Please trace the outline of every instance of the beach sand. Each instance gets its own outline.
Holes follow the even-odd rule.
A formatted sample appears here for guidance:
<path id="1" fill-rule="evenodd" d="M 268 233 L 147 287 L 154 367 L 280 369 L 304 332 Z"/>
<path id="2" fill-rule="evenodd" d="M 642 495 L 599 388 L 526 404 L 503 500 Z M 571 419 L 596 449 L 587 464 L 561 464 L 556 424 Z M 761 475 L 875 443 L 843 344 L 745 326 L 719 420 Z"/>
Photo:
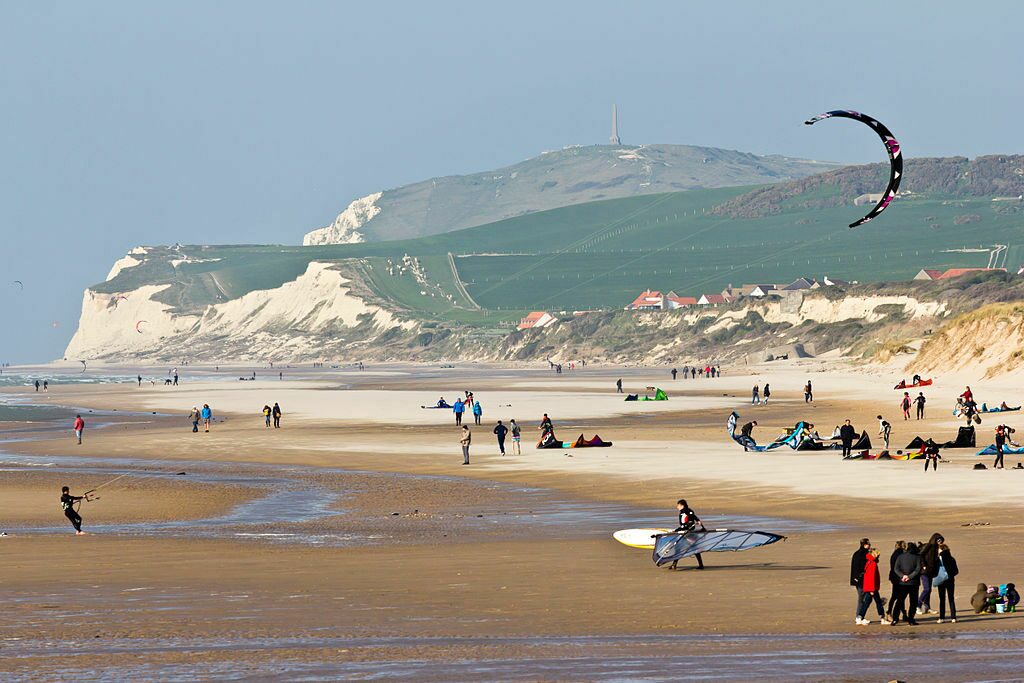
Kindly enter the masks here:
<path id="1" fill-rule="evenodd" d="M 894 426 L 892 451 L 918 435 L 952 439 L 958 426 L 949 409 L 966 380 L 959 376 L 928 388 L 928 420 L 906 424 L 899 417 L 893 367 L 863 369 L 839 361 L 805 361 L 727 370 L 723 379 L 670 380 L 667 370 L 592 368 L 563 373 L 484 366 L 448 371 L 406 365 L 303 380 L 191 381 L 186 370 L 181 387 L 110 385 L 57 386 L 37 400 L 84 409 L 157 414 L 143 419 L 104 415 L 79 448 L 60 431 L 40 430 L 33 440 L 0 444 L 5 452 L 59 463 L 69 456 L 95 461 L 118 475 L 117 459 L 129 459 L 137 471 L 234 471 L 243 481 L 202 483 L 183 477 L 127 477 L 82 512 L 90 523 L 213 518 L 263 495 L 247 481 L 287 479 L 286 493 L 325 500 L 320 517 L 250 527 L 235 518 L 225 529 L 176 527 L 152 533 L 18 533 L 18 527 L 66 525 L 53 492 L 71 473 L 28 471 L 0 472 L 0 522 L 11 535 L 0 540 L 3 585 L 15 614 L 0 629 L 20 654 L 0 661 L 0 672 L 51 678 L 90 670 L 139 675 L 187 671 L 205 678 L 239 672 L 285 678 L 301 670 L 336 677 L 376 674 L 423 679 L 573 680 L 599 678 L 665 637 L 657 655 L 691 658 L 695 641 L 723 656 L 757 655 L 772 663 L 769 680 L 799 677 L 879 680 L 938 657 L 946 638 L 971 634 L 980 648 L 1021 630 L 1019 616 L 977 617 L 966 614 L 974 584 L 1014 580 L 1019 569 L 1021 472 L 973 471 L 974 451 L 946 451 L 938 472 L 924 474 L 922 462 L 842 462 L 837 451 L 745 453 L 725 435 L 725 419 L 732 409 L 760 423 L 754 435 L 764 442 L 804 418 L 826 435 L 847 416 L 876 441 L 878 406 Z M 854 627 L 848 560 L 860 537 L 869 536 L 887 557 L 895 539 L 922 540 L 941 531 L 958 557 L 960 624 L 939 626 L 925 616 L 912 646 L 899 639 L 910 627 Z M 625 548 L 610 533 L 642 517 L 672 527 L 678 497 L 687 497 L 711 528 L 739 516 L 755 516 L 765 531 L 787 519 L 787 541 L 746 553 L 707 555 L 705 572 L 656 569 L 648 551 Z M 419 408 L 468 387 L 483 402 L 485 426 L 475 427 L 471 466 L 463 467 L 451 412 Z M 597 433 L 616 444 L 609 449 L 536 450 L 537 422 L 549 412 L 562 439 Z M 523 455 L 499 456 L 491 431 L 495 420 L 513 418 L 523 425 Z M 612 392 L 619 375 L 630 394 L 658 385 L 669 392 L 669 402 L 626 403 Z M 803 668 L 778 658 L 778 639 L 811 638 Z M 218 418 L 209 434 L 192 434 L 187 411 L 208 402 Z M 972 384 L 979 397 L 1012 402 L 1013 379 Z M 894 656 L 855 664 L 845 656 L 862 651 L 865 631 Z M 277 400 L 285 411 L 283 430 L 264 429 L 260 408 Z M 754 382 L 773 384 L 772 405 L 752 408 L 748 394 Z M 737 681 L 754 675 L 721 659 L 701 664 Z M 937 680 L 959 680 L 978 663 L 956 661 Z M 71 477 L 73 493 L 110 478 L 105 473 Z M 809 377 L 815 384 L 815 403 L 805 405 L 800 389 Z M 995 415 L 978 429 L 979 448 L 990 441 Z M 450 669 L 458 661 L 477 661 L 478 669 Z M 494 663 L 519 661 L 518 670 Z"/>

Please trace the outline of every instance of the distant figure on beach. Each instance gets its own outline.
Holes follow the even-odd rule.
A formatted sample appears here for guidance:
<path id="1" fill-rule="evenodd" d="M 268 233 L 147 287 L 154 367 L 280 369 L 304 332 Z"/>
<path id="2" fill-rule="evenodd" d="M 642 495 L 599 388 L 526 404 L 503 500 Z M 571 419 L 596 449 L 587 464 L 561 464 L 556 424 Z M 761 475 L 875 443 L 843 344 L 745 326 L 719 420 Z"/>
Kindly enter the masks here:
<path id="1" fill-rule="evenodd" d="M 813 391 L 812 384 L 809 379 L 804 386 L 804 391 L 805 403 L 813 402 Z"/>
<path id="2" fill-rule="evenodd" d="M 279 372 L 279 380 L 283 380 L 283 372 Z"/>
<path id="3" fill-rule="evenodd" d="M 141 387 L 142 376 L 140 375 L 137 376 L 138 386 Z"/>
<path id="4" fill-rule="evenodd" d="M 758 424 L 756 420 L 749 422 L 744 424 L 741 428 L 741 437 L 745 437 L 744 441 L 753 442 L 752 431 L 754 427 Z M 744 452 L 749 450 L 747 446 L 744 446 Z"/>
<path id="5" fill-rule="evenodd" d="M 683 374 L 684 380 L 689 378 L 689 366 L 684 366 L 683 370 Z"/>
<path id="6" fill-rule="evenodd" d="M 549 431 L 553 431 L 553 424 L 550 418 L 547 413 L 544 413 L 539 428 L 541 432 Z"/>
<path id="7" fill-rule="evenodd" d="M 43 383 L 43 390 L 44 392 L 48 392 L 48 380 L 44 380 Z"/>
<path id="8" fill-rule="evenodd" d="M 280 423 L 282 414 L 282 410 L 277 402 L 275 402 L 272 412 L 273 420 L 273 424 L 274 428 L 280 428 Z"/>
<path id="9" fill-rule="evenodd" d="M 474 417 L 474 421 L 476 425 L 480 425 L 483 412 L 481 403 L 478 401 L 474 401 L 472 405 L 472 410 Z"/>
<path id="10" fill-rule="evenodd" d="M 910 420 L 910 413 L 912 402 L 908 392 L 904 392 L 903 398 L 901 399 L 900 406 L 902 410 L 904 419 L 905 421 Z"/>
<path id="11" fill-rule="evenodd" d="M 84 499 L 84 496 L 74 496 L 70 495 L 68 486 L 63 486 L 60 502 L 65 515 L 75 529 L 77 536 L 86 533 L 82 531 L 82 519 L 78 512 L 74 508 L 74 504 Z"/>
<path id="12" fill-rule="evenodd" d="M 513 444 L 513 452 L 521 455 L 521 428 L 518 424 L 515 419 L 511 419 L 510 422 Z"/>
<path id="13" fill-rule="evenodd" d="M 672 379 L 675 380 L 676 380 L 677 376 L 677 369 L 675 368 L 674 367 L 671 371 Z"/>
<path id="14" fill-rule="evenodd" d="M 73 429 L 77 438 L 77 442 L 80 446 L 82 443 L 82 437 L 85 426 L 85 423 L 80 414 L 75 417 L 76 418 L 73 424 Z"/>
<path id="15" fill-rule="evenodd" d="M 966 402 L 973 402 L 973 393 L 970 386 L 966 386 L 965 390 L 960 396 Z"/>
<path id="16" fill-rule="evenodd" d="M 767 382 L 764 386 L 762 393 L 762 404 L 766 406 L 768 403 L 771 394 L 770 387 Z"/>
<path id="17" fill-rule="evenodd" d="M 463 465 L 470 465 L 470 456 L 471 434 L 468 425 L 463 425 L 460 439 L 460 443 L 462 450 L 464 460 Z"/>
<path id="18" fill-rule="evenodd" d="M 919 392 L 919 395 L 914 400 L 916 407 L 916 419 L 920 420 L 924 418 L 924 411 L 926 399 L 923 392 Z"/>
<path id="19" fill-rule="evenodd" d="M 996 428 L 995 435 L 996 458 L 993 464 L 993 469 L 1004 469 L 1004 464 L 1003 460 L 1004 456 L 1004 451 L 1006 444 L 1010 439 L 1010 434 L 1015 433 L 1014 429 L 1006 425 L 1001 424 Z"/>
<path id="20" fill-rule="evenodd" d="M 179 377 L 177 369 L 174 369 L 173 374 L 173 386 L 177 386 L 179 382 Z"/>
<path id="21" fill-rule="evenodd" d="M 462 417 L 465 410 L 465 404 L 461 398 L 457 398 L 452 408 L 455 419 L 456 426 L 462 425 Z"/>
<path id="22" fill-rule="evenodd" d="M 504 425 L 501 420 L 498 420 L 496 425 L 493 430 L 493 432 L 496 436 L 500 453 L 503 457 L 505 454 L 505 440 L 506 436 L 510 429 Z"/>
<path id="23" fill-rule="evenodd" d="M 891 424 L 880 415 L 876 416 L 879 421 L 879 436 L 883 437 L 885 451 L 889 449 L 891 429 Z"/>
<path id="24" fill-rule="evenodd" d="M 38 392 L 40 388 L 40 384 L 39 380 L 36 380 L 34 384 L 35 388 L 35 391 Z"/>
<path id="25" fill-rule="evenodd" d="M 686 499 L 679 499 L 676 506 L 678 514 L 678 525 L 673 533 L 681 533 L 685 534 L 693 532 L 705 532 L 704 526 L 697 514 L 689 507 Z M 704 566 L 701 554 L 697 552 L 694 556 L 698 563 L 697 569 L 703 570 Z M 678 560 L 674 560 L 669 569 L 675 570 L 677 566 Z"/>
<path id="26" fill-rule="evenodd" d="M 856 436 L 856 431 L 848 418 L 840 428 L 839 433 L 842 446 L 842 456 L 845 457 L 852 455 L 852 447 L 853 441 Z"/>
<path id="27" fill-rule="evenodd" d="M 933 468 L 933 471 L 937 471 L 938 461 L 940 457 L 939 446 L 933 439 L 929 438 L 925 445 L 925 460 L 924 471 L 927 472 L 930 464 Z"/>
<path id="28" fill-rule="evenodd" d="M 617 393 L 623 393 L 622 383 L 622 379 L 621 378 L 616 381 L 616 385 Z"/>
<path id="29" fill-rule="evenodd" d="M 204 405 L 201 411 L 201 416 L 203 420 L 204 424 L 204 431 L 209 432 L 212 419 L 212 411 L 208 404 L 204 404 Z"/>
<path id="30" fill-rule="evenodd" d="M 189 418 L 192 423 L 193 433 L 198 433 L 199 429 L 199 423 L 201 419 L 201 413 L 198 407 L 194 406 L 191 411 Z M 269 427 L 269 407 L 264 406 L 267 416 L 267 424 Z"/>
<path id="31" fill-rule="evenodd" d="M 263 415 L 265 419 L 265 427 L 269 429 L 272 425 L 272 409 L 269 405 L 265 404 L 262 411 Z"/>
<path id="32" fill-rule="evenodd" d="M 757 405 L 761 403 L 760 398 L 759 391 L 759 387 L 756 383 L 752 389 L 752 402 L 751 400 L 752 405 Z"/>

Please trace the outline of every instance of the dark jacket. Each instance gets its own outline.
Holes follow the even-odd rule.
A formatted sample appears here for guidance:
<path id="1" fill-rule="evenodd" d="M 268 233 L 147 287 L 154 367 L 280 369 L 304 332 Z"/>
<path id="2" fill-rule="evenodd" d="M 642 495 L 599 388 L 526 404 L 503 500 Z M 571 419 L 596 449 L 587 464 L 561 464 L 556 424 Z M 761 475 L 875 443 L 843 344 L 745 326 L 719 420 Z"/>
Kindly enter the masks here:
<path id="1" fill-rule="evenodd" d="M 948 581 L 952 581 L 959 573 L 958 566 L 955 558 L 948 550 L 938 555 L 939 560 L 941 560 L 941 564 L 945 569 L 948 577 Z M 938 569 L 936 569 L 936 574 L 938 573 Z"/>
<path id="2" fill-rule="evenodd" d="M 846 425 L 844 424 L 839 431 L 840 438 L 844 444 L 851 444 L 857 435 L 855 428 L 851 425 Z"/>
<path id="3" fill-rule="evenodd" d="M 981 613 L 987 611 L 988 606 L 987 595 L 987 586 L 983 583 L 978 583 L 976 592 L 971 596 L 971 603 L 972 607 L 976 613 Z"/>
<path id="4" fill-rule="evenodd" d="M 924 574 L 931 578 L 936 578 L 939 569 L 938 560 L 938 538 L 942 538 L 940 534 L 933 534 L 927 543 L 921 548 L 920 555 Z"/>
<path id="5" fill-rule="evenodd" d="M 892 553 L 889 560 L 889 565 L 890 569 L 889 574 L 889 581 L 893 584 L 898 584 L 901 577 L 896 575 L 895 569 L 894 569 L 896 561 L 904 551 L 898 548 L 895 548 Z"/>
<path id="6" fill-rule="evenodd" d="M 920 583 L 920 578 L 922 571 L 922 564 L 921 557 L 915 552 L 908 550 L 900 555 L 897 559 L 894 568 L 895 572 L 899 578 L 900 584 L 905 586 L 914 585 Z M 904 575 L 908 577 L 908 580 L 903 580 Z"/>
<path id="7" fill-rule="evenodd" d="M 860 588 L 862 586 L 868 549 L 861 547 L 852 555 L 851 562 L 851 566 L 850 585 Z"/>

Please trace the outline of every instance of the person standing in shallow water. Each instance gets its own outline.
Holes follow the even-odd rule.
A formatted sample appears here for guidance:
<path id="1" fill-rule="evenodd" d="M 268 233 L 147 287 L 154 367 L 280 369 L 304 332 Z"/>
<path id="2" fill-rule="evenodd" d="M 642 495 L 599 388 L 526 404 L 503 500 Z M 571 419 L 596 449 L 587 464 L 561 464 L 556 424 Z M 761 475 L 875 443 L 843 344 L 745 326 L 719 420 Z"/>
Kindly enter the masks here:
<path id="1" fill-rule="evenodd" d="M 62 493 L 60 498 L 60 502 L 65 515 L 75 529 L 77 536 L 86 533 L 82 531 L 82 518 L 74 508 L 74 504 L 84 499 L 84 496 L 72 496 L 69 492 L 69 487 L 65 486 L 62 489 Z"/>

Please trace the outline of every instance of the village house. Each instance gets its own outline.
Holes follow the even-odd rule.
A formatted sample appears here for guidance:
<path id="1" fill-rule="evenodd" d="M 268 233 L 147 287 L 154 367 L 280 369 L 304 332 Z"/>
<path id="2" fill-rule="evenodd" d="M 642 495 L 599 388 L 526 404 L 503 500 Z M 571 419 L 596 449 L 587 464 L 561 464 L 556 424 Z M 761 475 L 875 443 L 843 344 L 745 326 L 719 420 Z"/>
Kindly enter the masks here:
<path id="1" fill-rule="evenodd" d="M 543 311 L 535 311 L 530 313 L 525 317 L 521 319 L 517 329 L 522 330 L 534 328 L 541 328 L 549 326 L 557 322 L 557 318 L 551 314 Z"/>

